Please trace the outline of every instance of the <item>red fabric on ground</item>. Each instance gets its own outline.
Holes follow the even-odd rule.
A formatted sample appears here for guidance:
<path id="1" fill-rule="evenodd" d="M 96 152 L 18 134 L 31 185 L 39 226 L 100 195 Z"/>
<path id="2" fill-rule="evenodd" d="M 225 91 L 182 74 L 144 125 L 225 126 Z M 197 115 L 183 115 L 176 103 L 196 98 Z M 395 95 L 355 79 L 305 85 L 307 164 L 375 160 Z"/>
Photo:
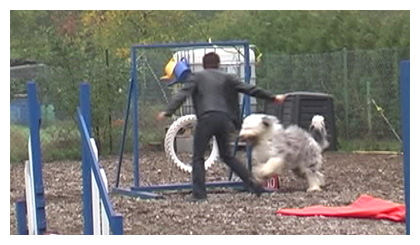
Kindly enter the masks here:
<path id="1" fill-rule="evenodd" d="M 405 222 L 405 205 L 397 203 L 393 203 L 389 201 L 374 197 L 364 194 L 359 197 L 355 202 L 348 206 L 332 207 L 325 206 L 319 205 L 307 207 L 299 209 L 279 209 L 276 213 L 279 215 L 311 216 L 319 216 L 342 217 L 364 218 L 381 219 L 388 219 L 394 221 L 401 222 Z"/>

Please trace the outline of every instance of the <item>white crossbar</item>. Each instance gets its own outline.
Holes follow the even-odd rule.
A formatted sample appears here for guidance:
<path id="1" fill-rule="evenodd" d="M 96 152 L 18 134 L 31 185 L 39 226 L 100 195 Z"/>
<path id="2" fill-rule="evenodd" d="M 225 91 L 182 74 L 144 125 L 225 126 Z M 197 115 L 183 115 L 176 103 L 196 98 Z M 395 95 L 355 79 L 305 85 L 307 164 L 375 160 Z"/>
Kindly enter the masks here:
<path id="1" fill-rule="evenodd" d="M 101 199 L 98 187 L 93 172 L 91 172 L 92 186 L 92 195 L 93 227 L 93 231 L 94 235 L 110 235 L 109 220 L 105 210 L 105 208 Z M 108 191 L 108 183 L 105 172 L 103 168 L 100 169 L 101 176 L 106 188 L 107 193 Z M 98 152 L 96 144 L 94 138 L 90 138 L 91 142 L 97 160 L 98 162 Z"/>

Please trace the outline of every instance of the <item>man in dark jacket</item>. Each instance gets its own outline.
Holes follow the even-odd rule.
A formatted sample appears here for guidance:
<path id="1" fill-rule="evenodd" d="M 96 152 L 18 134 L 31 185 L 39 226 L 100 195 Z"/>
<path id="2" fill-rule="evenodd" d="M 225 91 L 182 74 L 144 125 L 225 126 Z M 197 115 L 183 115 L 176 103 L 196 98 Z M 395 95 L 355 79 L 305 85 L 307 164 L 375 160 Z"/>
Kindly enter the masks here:
<path id="1" fill-rule="evenodd" d="M 238 92 L 259 98 L 273 101 L 277 103 L 282 103 L 286 97 L 285 95 L 274 95 L 269 92 L 252 85 L 241 82 L 236 76 L 224 72 L 218 69 L 220 64 L 220 58 L 215 52 L 206 54 L 203 58 L 203 71 L 191 73 L 185 82 L 184 86 L 176 95 L 166 109 L 157 116 L 157 120 L 162 120 L 166 117 L 171 116 L 182 104 L 189 96 L 192 96 L 194 110 L 197 117 L 197 125 L 195 131 L 193 145 L 192 182 L 193 186 L 192 201 L 197 201 L 206 200 L 207 196 L 206 192 L 205 181 L 204 152 L 211 138 L 215 135 L 219 150 L 219 154 L 222 160 L 243 180 L 244 186 L 259 196 L 265 189 L 259 184 L 258 184 L 252 174 L 238 159 L 234 157 L 229 146 L 229 137 L 234 131 L 240 127 L 239 113 Z"/>

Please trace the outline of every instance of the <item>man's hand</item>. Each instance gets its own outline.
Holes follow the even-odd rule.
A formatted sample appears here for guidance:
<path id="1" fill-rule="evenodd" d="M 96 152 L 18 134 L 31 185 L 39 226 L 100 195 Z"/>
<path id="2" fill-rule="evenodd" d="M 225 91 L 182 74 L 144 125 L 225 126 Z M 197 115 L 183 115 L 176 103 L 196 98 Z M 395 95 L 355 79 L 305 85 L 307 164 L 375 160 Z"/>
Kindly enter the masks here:
<path id="1" fill-rule="evenodd" d="M 165 119 L 166 117 L 166 112 L 161 112 L 156 116 L 156 120 L 161 121 Z"/>
<path id="2" fill-rule="evenodd" d="M 287 96 L 288 95 L 282 94 L 278 95 L 277 94 L 275 98 L 274 101 L 276 104 L 282 104 L 285 100 Z"/>

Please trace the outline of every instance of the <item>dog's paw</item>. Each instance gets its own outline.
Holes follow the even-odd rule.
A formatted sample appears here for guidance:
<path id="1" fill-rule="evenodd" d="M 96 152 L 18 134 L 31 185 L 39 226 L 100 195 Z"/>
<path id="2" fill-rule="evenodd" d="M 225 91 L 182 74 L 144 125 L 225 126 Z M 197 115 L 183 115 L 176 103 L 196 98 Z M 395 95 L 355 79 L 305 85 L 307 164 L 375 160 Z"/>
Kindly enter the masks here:
<path id="1" fill-rule="evenodd" d="M 320 185 L 320 186 L 324 186 L 326 185 L 325 182 L 325 178 L 323 174 L 319 172 L 317 172 L 317 177 L 319 181 Z"/>

